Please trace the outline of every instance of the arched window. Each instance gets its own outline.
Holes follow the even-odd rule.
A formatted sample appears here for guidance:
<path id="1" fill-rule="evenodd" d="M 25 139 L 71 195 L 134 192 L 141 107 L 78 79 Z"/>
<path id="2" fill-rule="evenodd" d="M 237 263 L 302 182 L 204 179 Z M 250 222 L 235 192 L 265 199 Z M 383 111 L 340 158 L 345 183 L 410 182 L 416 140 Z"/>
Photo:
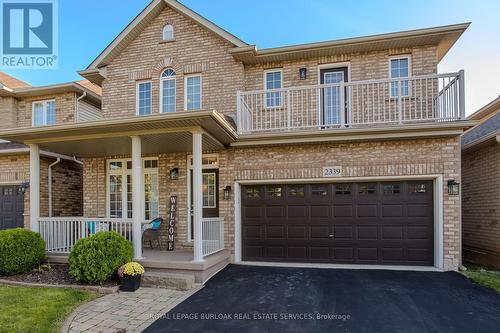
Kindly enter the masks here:
<path id="1" fill-rule="evenodd" d="M 160 102 L 160 108 L 161 112 L 176 112 L 176 72 L 172 69 L 168 68 L 162 72 L 161 79 Z"/>
<path id="2" fill-rule="evenodd" d="M 166 41 L 174 40 L 174 29 L 172 25 L 170 24 L 168 24 L 164 26 L 163 31 L 163 40 Z"/>

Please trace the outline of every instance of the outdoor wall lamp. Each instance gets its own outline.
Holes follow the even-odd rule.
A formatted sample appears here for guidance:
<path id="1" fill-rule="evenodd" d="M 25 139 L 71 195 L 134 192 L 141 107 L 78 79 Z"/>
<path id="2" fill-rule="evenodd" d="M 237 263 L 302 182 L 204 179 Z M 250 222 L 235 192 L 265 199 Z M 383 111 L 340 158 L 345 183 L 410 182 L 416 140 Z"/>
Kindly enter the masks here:
<path id="1" fill-rule="evenodd" d="M 231 191 L 232 190 L 231 186 L 227 185 L 229 186 L 226 186 L 223 190 L 223 194 L 224 200 L 228 200 L 230 199 Z"/>
<path id="2" fill-rule="evenodd" d="M 306 80 L 307 78 L 307 68 L 304 67 L 299 69 L 299 76 L 300 80 Z"/>
<path id="3" fill-rule="evenodd" d="M 30 185 L 29 182 L 24 182 L 22 183 L 21 183 L 20 187 L 22 194 L 25 194 Z"/>
<path id="4" fill-rule="evenodd" d="M 448 194 L 451 195 L 459 195 L 460 191 L 460 183 L 455 182 L 455 180 L 451 179 L 449 180 L 448 181 Z"/>
<path id="5" fill-rule="evenodd" d="M 174 169 L 170 170 L 170 179 L 173 180 L 178 180 L 179 178 L 179 168 L 172 168 Z"/>

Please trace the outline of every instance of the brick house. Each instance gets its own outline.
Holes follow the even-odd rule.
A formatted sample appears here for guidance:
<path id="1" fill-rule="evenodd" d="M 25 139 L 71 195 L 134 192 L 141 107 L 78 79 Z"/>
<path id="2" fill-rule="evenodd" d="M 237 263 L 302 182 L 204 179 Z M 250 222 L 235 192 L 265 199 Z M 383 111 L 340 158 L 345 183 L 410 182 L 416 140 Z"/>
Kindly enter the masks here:
<path id="1" fill-rule="evenodd" d="M 464 259 L 476 263 L 500 268 L 500 244 L 498 240 L 500 236 L 500 124 L 500 96 L 467 118 L 480 123 L 463 134 L 462 141 L 462 174 L 463 192 L 462 197 L 463 213 L 462 217 L 463 229 L 463 237 Z"/>
<path id="2" fill-rule="evenodd" d="M 77 119 L 81 121 L 93 120 L 100 116 L 100 88 L 86 80 L 44 87 L 33 87 L 0 71 L 0 130 L 45 125 L 52 123 L 73 123 Z M 83 212 L 83 167 L 80 161 L 75 161 L 74 157 L 42 150 L 40 162 L 40 216 L 81 216 Z M 29 193 L 29 149 L 26 145 L 1 140 L 0 149 L 0 230 L 9 228 L 29 226 L 29 195 L 24 193 Z M 35 109 L 40 114 L 49 112 L 50 116 L 34 118 Z"/>
<path id="3" fill-rule="evenodd" d="M 83 217 L 47 218 L 37 204 L 30 207 L 31 228 L 47 238 L 49 253 L 67 253 L 76 239 L 87 236 L 94 227 L 115 230 L 134 242 L 135 256 L 151 269 L 193 273 L 201 282 L 229 262 L 268 262 L 421 266 L 442 270 L 456 270 L 461 262 L 461 197 L 448 194 L 448 180 L 461 181 L 460 134 L 475 123 L 464 119 L 464 72 L 437 74 L 438 63 L 469 25 L 463 24 L 325 42 L 264 49 L 246 43 L 174 0 L 153 0 L 80 75 L 102 88 L 102 119 L 86 122 L 61 123 L 37 128 L 24 125 L 1 131 L 0 138 L 29 145 L 31 161 L 30 186 L 31 202 L 38 202 L 40 197 L 38 164 L 41 150 L 77 157 L 83 161 Z M 166 219 L 160 228 L 161 246 L 166 247 L 172 230 L 176 251 L 168 252 L 141 246 L 141 225 L 159 215 Z M 171 198 L 176 199 L 174 228 L 168 227 Z M 55 234 L 53 225 L 64 225 L 65 235 Z"/>

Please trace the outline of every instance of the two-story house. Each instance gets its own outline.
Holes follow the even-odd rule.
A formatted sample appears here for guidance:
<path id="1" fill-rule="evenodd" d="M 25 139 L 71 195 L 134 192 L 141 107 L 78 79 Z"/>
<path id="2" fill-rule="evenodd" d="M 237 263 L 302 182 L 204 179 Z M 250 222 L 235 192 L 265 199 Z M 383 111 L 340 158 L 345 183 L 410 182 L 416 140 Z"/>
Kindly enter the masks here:
<path id="1" fill-rule="evenodd" d="M 63 123 L 70 123 L 100 119 L 100 87 L 86 80 L 42 87 L 34 87 L 0 71 L 0 130 L 28 127 L 34 128 Z M 40 212 L 42 216 L 81 216 L 83 212 L 83 171 L 82 162 L 70 156 L 42 150 L 40 162 Z M 29 149 L 26 145 L 1 140 L 0 145 L 0 230 L 9 228 L 29 226 L 29 196 L 24 194 L 29 192 Z"/>
<path id="2" fill-rule="evenodd" d="M 44 236 L 50 253 L 67 253 L 77 239 L 88 236 L 95 229 L 115 230 L 134 242 L 135 257 L 152 269 L 194 273 L 200 282 L 228 263 L 269 262 L 403 266 L 420 266 L 441 270 L 457 270 L 461 261 L 461 204 L 457 189 L 461 175 L 460 134 L 474 123 L 464 119 L 464 72 L 437 74 L 437 65 L 469 25 L 463 24 L 307 44 L 264 49 L 246 43 L 175 0 L 153 0 L 80 75 L 102 88 L 102 119 L 87 122 L 59 123 L 35 128 L 26 124 L 1 131 L 0 138 L 30 146 L 30 227 Z M 40 208 L 40 150 L 78 157 L 83 161 L 83 216 L 48 218 Z M 162 246 L 174 245 L 174 252 L 144 249 L 141 240 L 142 224 L 158 216 L 165 218 L 160 230 Z"/>

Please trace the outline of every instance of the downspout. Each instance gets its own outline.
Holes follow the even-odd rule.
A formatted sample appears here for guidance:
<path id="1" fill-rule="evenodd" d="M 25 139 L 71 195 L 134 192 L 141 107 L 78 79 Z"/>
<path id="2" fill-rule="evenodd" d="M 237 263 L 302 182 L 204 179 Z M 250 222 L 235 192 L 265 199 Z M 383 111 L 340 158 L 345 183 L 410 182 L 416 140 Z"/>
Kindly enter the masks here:
<path id="1" fill-rule="evenodd" d="M 75 111 L 76 113 L 75 118 L 75 122 L 79 122 L 79 102 L 84 98 L 87 96 L 87 92 L 84 91 L 82 95 L 76 99 L 76 107 Z"/>
<path id="2" fill-rule="evenodd" d="M 48 187 L 49 213 L 49 217 L 52 217 L 52 167 L 60 163 L 61 159 L 59 156 L 56 161 L 48 166 Z"/>

